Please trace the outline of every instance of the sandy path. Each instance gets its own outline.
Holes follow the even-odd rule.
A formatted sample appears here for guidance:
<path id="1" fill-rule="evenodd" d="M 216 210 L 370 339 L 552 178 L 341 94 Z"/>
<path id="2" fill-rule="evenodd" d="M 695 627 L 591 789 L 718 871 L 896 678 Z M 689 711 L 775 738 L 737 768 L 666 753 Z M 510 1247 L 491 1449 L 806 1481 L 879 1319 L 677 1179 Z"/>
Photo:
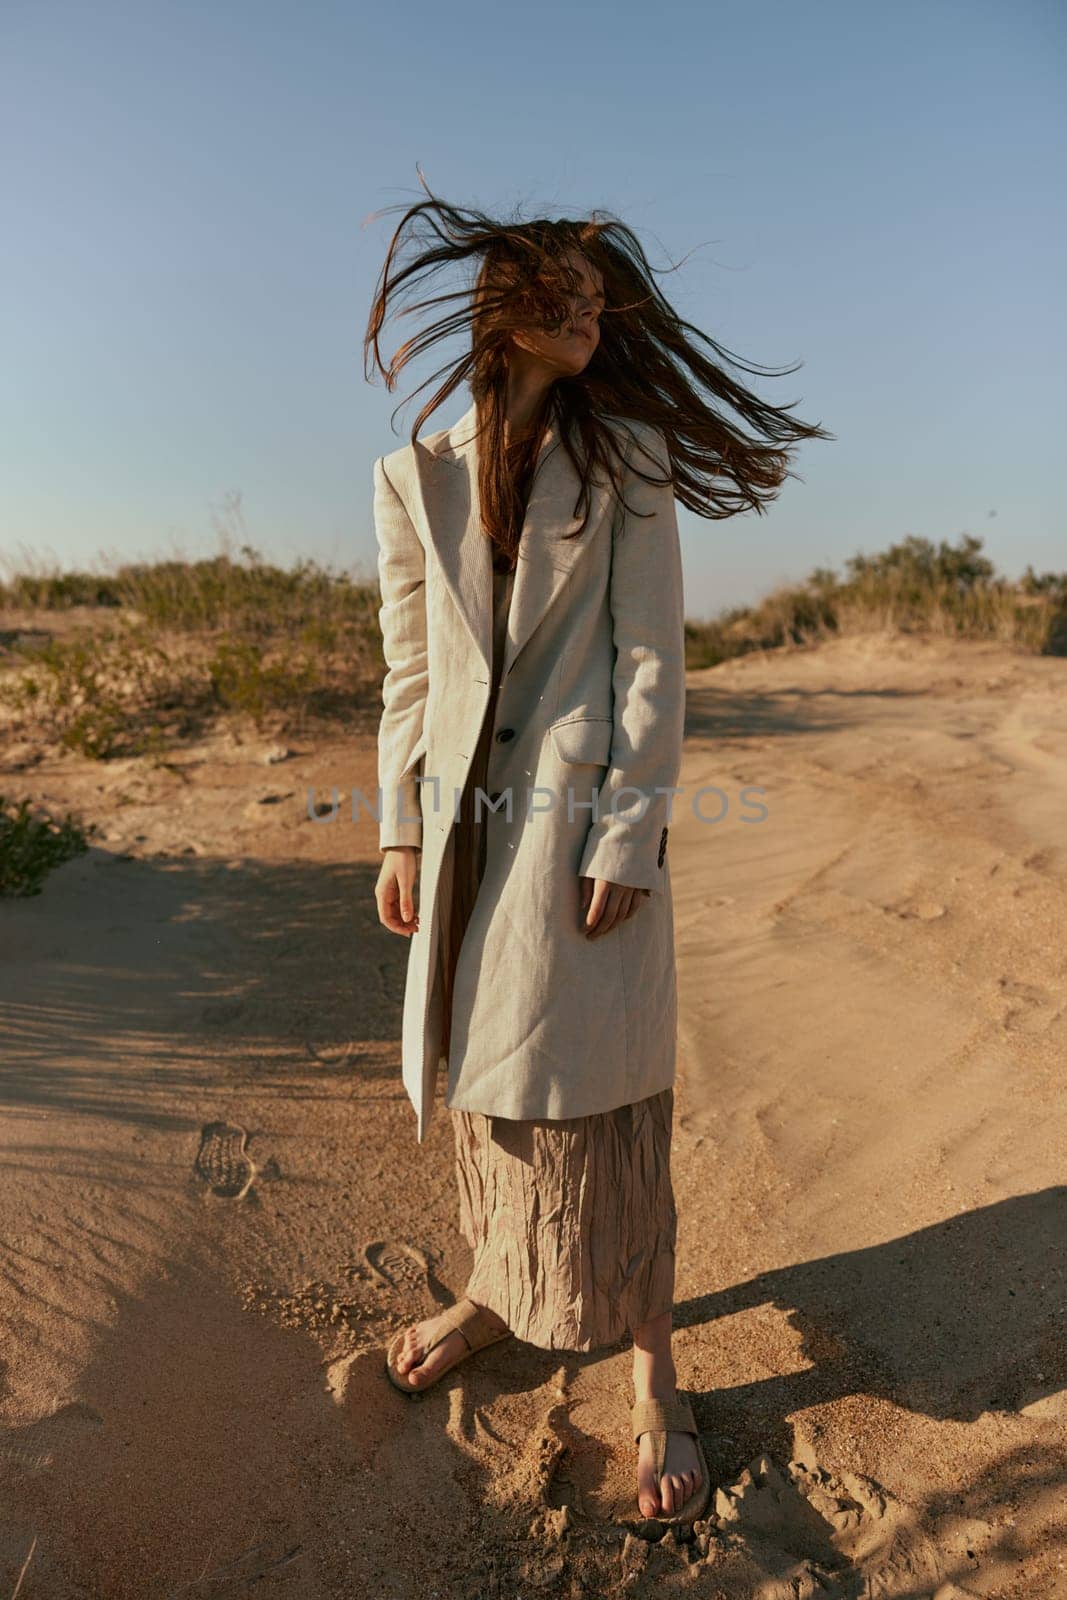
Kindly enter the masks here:
<path id="1" fill-rule="evenodd" d="M 396 1069 L 405 946 L 376 927 L 372 828 L 307 818 L 307 787 L 373 790 L 372 740 L 301 746 L 277 766 L 263 762 L 270 740 L 217 740 L 161 769 L 46 759 L 2 783 L 100 819 L 111 837 L 52 876 L 38 900 L 0 903 L 3 1147 L 0 1597 L 10 1595 L 30 1553 L 19 1598 L 148 1597 L 702 1594 L 733 1599 L 1067 1595 L 1064 1214 L 1067 868 L 1067 665 L 974 645 L 845 641 L 813 652 L 748 659 L 691 677 L 686 758 L 671 840 L 683 1004 L 674 1169 L 680 1219 L 676 1360 L 697 1411 L 717 1486 L 716 1517 L 690 1545 L 633 1538 L 633 1447 L 626 1439 L 629 1351 L 581 1357 L 504 1344 L 487 1351 L 423 1399 L 397 1396 L 380 1371 L 387 1333 L 461 1290 L 470 1257 L 458 1233 L 447 1113 L 419 1151 Z M 715 826 L 694 817 L 690 797 L 701 784 L 719 785 L 730 809 Z M 765 821 L 741 822 L 743 785 L 761 786 Z"/>

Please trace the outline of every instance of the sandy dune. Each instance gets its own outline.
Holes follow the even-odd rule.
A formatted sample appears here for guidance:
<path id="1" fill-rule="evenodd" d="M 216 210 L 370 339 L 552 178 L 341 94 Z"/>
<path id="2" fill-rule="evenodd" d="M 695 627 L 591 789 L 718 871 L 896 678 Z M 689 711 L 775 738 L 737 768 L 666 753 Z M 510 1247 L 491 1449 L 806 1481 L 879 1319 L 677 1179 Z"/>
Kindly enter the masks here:
<path id="1" fill-rule="evenodd" d="M 396 1070 L 405 945 L 377 927 L 373 825 L 308 817 L 308 789 L 374 792 L 374 739 L 367 733 L 267 761 L 273 739 L 221 736 L 157 768 L 8 749 L 0 785 L 101 822 L 106 836 L 50 878 L 38 899 L 0 902 L 0 1103 L 3 1107 L 0 1597 L 76 1600 L 368 1597 L 704 1595 L 720 1600 L 1051 1600 L 1067 1594 L 1067 1187 L 1067 663 L 979 644 L 870 639 L 745 659 L 691 676 L 686 755 L 671 836 L 682 1002 L 674 1175 L 681 1224 L 675 1352 L 715 1477 L 714 1512 L 689 1541 L 649 1540 L 636 1515 L 627 1348 L 578 1357 L 505 1342 L 479 1355 L 422 1398 L 398 1396 L 381 1372 L 388 1333 L 462 1290 L 470 1257 L 458 1232 L 449 1120 L 442 1106 L 421 1151 Z M 724 792 L 723 820 L 701 821 L 691 803 L 701 785 Z"/>

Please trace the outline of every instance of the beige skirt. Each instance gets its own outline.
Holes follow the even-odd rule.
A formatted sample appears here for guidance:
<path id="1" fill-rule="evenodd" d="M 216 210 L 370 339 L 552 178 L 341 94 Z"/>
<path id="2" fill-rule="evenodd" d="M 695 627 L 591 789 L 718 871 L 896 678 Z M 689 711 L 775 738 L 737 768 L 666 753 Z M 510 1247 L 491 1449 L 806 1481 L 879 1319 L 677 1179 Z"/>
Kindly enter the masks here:
<path id="1" fill-rule="evenodd" d="M 498 1313 L 517 1337 L 542 1348 L 587 1351 L 615 1343 L 644 1322 L 674 1307 L 676 1215 L 670 1172 L 673 1089 L 668 1088 L 644 1100 L 606 1112 L 565 1120 L 512 1120 L 459 1110 L 452 1111 L 462 1230 L 475 1255 L 466 1293 L 471 1300 Z"/>
<path id="2" fill-rule="evenodd" d="M 519 1121 L 457 1109 L 452 1111 L 462 1231 L 475 1256 L 466 1296 L 497 1313 L 517 1337 L 542 1348 L 587 1351 L 618 1342 L 639 1325 L 673 1307 L 677 1218 L 670 1171 L 673 1087 L 606 1112 L 563 1120 L 535 1119 Z M 484 789 L 496 685 L 456 818 L 451 912 L 441 945 L 445 1052 L 448 1046 L 455 965 L 485 865 L 485 813 L 475 822 L 471 798 L 475 783 Z"/>

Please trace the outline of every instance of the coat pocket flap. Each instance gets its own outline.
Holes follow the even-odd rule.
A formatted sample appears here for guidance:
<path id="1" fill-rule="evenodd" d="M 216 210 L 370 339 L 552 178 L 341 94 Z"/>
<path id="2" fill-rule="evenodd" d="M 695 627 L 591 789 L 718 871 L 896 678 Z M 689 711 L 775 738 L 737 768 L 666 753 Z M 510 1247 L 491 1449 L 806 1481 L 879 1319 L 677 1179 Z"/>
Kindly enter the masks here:
<path id="1" fill-rule="evenodd" d="M 563 761 L 574 763 L 609 764 L 614 723 L 611 717 L 587 717 L 562 721 L 549 726 L 557 753 Z"/>

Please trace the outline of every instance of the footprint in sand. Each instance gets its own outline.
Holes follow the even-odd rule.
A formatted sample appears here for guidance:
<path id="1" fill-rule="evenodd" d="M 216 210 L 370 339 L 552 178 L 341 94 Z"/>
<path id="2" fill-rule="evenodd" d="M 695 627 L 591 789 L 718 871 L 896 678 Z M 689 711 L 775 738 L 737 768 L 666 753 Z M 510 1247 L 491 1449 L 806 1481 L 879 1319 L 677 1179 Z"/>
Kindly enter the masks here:
<path id="1" fill-rule="evenodd" d="M 95 1410 L 81 1402 L 70 1402 L 54 1413 L 23 1426 L 0 1432 L 0 1460 L 29 1472 L 40 1471 L 52 1465 L 56 1453 L 85 1435 L 96 1431 L 103 1426 L 103 1419 Z"/>
<path id="2" fill-rule="evenodd" d="M 1043 1032 L 1058 1015 L 1053 996 L 1043 989 L 1002 974 L 997 981 L 1001 995 L 1007 1003 L 1001 1018 L 1001 1026 L 1006 1030 L 1017 1032 Z"/>
<path id="3" fill-rule="evenodd" d="M 938 901 L 919 899 L 903 902 L 897 905 L 889 905 L 884 908 L 887 912 L 906 920 L 918 920 L 926 922 L 937 920 L 947 915 L 947 908 Z"/>
<path id="4" fill-rule="evenodd" d="M 207 1124 L 202 1130 L 201 1143 L 194 1166 L 195 1175 L 206 1183 L 213 1194 L 226 1199 L 242 1199 L 249 1191 L 256 1175 L 256 1169 L 246 1150 L 247 1134 L 244 1128 L 219 1121 Z"/>
<path id="5" fill-rule="evenodd" d="M 378 1240 L 369 1242 L 364 1246 L 360 1259 L 347 1269 L 346 1276 L 351 1281 L 398 1292 L 424 1291 L 430 1287 L 431 1264 L 425 1252 L 418 1247 L 403 1241 Z"/>
<path id="6" fill-rule="evenodd" d="M 344 1065 L 351 1055 L 354 1047 L 354 1042 L 350 1040 L 340 1045 L 328 1046 L 316 1046 L 309 1040 L 305 1040 L 305 1046 L 307 1053 L 311 1059 L 323 1065 L 332 1066 Z"/>

